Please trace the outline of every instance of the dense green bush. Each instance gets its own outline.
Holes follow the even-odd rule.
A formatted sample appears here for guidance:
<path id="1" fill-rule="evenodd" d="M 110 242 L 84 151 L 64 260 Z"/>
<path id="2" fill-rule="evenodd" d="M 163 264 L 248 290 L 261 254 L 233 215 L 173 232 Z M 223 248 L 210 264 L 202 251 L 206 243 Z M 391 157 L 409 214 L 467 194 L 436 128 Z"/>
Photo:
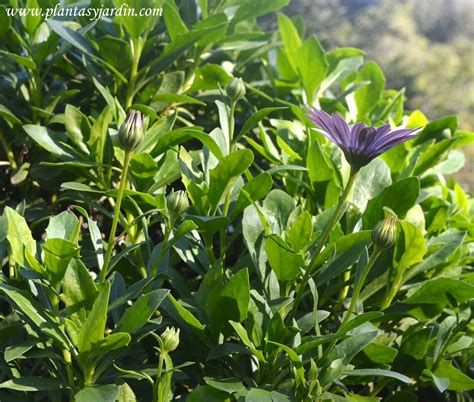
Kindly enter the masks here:
<path id="1" fill-rule="evenodd" d="M 474 385 L 469 366 L 472 356 L 473 242 L 473 201 L 457 183 L 442 176 L 460 170 L 465 159 L 458 148 L 473 141 L 474 134 L 458 130 L 456 116 L 429 122 L 421 111 L 405 112 L 403 91 L 385 89 L 385 77 L 375 62 L 365 62 L 362 50 L 342 47 L 326 53 L 315 36 L 305 38 L 302 22 L 278 14 L 278 32 L 262 32 L 255 19 L 283 8 L 287 0 L 163 0 L 142 0 L 141 7 L 163 7 L 163 18 L 105 18 L 100 21 L 8 17 L 5 6 L 0 6 L 1 75 L 0 108 L 0 207 L 1 315 L 0 400 L 157 401 L 181 400 L 196 401 L 405 401 L 467 400 Z M 317 131 L 306 114 L 307 105 L 339 114 L 349 123 L 362 122 L 377 128 L 386 123 L 418 130 L 416 137 L 384 153 L 354 173 L 341 150 Z"/>

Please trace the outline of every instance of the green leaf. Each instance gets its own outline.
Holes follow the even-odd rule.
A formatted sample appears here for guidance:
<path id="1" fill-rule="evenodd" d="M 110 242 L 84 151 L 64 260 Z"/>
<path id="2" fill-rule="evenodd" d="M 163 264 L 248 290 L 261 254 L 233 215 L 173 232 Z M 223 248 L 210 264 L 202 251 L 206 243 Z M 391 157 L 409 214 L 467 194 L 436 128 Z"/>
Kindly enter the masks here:
<path id="1" fill-rule="evenodd" d="M 299 56 L 298 52 L 302 44 L 302 42 L 297 30 L 296 29 L 289 17 L 283 14 L 278 14 L 278 24 L 279 30 L 283 43 L 285 51 L 292 69 L 296 72 L 298 71 L 298 62 Z"/>
<path id="2" fill-rule="evenodd" d="M 372 311 L 370 312 L 363 313 L 359 315 L 358 315 L 345 324 L 345 325 L 338 330 L 338 334 L 344 334 L 350 331 L 355 328 L 356 328 L 365 323 L 379 318 L 385 315 L 381 312 L 376 311 Z"/>
<path id="3" fill-rule="evenodd" d="M 67 267 L 72 258 L 79 256 L 79 248 L 76 244 L 69 241 L 57 238 L 50 238 L 41 246 L 45 257 L 43 258 L 47 273 L 51 281 L 54 285 L 63 279 Z"/>
<path id="4" fill-rule="evenodd" d="M 57 33 L 61 37 L 69 43 L 76 47 L 82 52 L 88 55 L 98 57 L 97 51 L 90 43 L 86 37 L 79 32 L 72 29 L 69 25 L 67 21 L 62 21 L 51 19 L 50 18 L 47 22 L 53 31 Z"/>
<path id="5" fill-rule="evenodd" d="M 398 350 L 392 347 L 376 343 L 371 343 L 364 349 L 364 353 L 375 363 L 380 364 L 385 364 L 393 362 L 396 357 L 398 353 Z"/>
<path id="6" fill-rule="evenodd" d="M 77 244 L 79 236 L 80 230 L 80 223 L 75 214 L 70 211 L 65 211 L 55 216 L 51 217 L 47 228 L 46 229 L 46 234 L 48 239 L 52 239 L 54 238 L 67 240 L 73 243 Z"/>
<path id="7" fill-rule="evenodd" d="M 91 127 L 89 121 L 85 115 L 77 108 L 73 106 L 68 104 L 65 109 L 65 123 L 66 133 L 75 145 L 80 148 L 81 151 L 89 155 L 89 151 L 85 143 L 89 140 L 90 136 Z"/>
<path id="8" fill-rule="evenodd" d="M 410 115 L 410 123 L 412 128 L 424 126 L 423 130 L 418 134 L 414 141 L 415 146 L 428 141 L 434 140 L 439 141 L 446 137 L 444 135 L 447 131 L 450 136 L 454 136 L 458 125 L 458 116 L 446 116 L 428 123 L 427 118 L 419 111 L 415 111 L 411 117 Z"/>
<path id="9" fill-rule="evenodd" d="M 425 282 L 405 300 L 402 302 L 408 304 L 449 304 L 450 301 L 447 295 L 448 293 L 454 297 L 458 303 L 465 303 L 474 298 L 474 286 L 466 282 L 452 278 L 443 278 L 445 277 L 431 280 Z"/>
<path id="10" fill-rule="evenodd" d="M 35 340 L 31 341 L 25 341 L 18 343 L 13 344 L 15 345 L 8 346 L 5 348 L 4 355 L 5 362 L 8 363 L 16 359 L 21 357 L 39 343 Z"/>
<path id="11" fill-rule="evenodd" d="M 421 154 L 417 162 L 414 172 L 415 175 L 421 175 L 429 169 L 433 167 L 437 164 L 445 159 L 449 151 L 454 145 L 457 140 L 456 138 L 453 138 L 434 143 L 430 146 L 423 152 Z"/>
<path id="12" fill-rule="evenodd" d="M 39 145 L 46 150 L 54 155 L 58 156 L 60 159 L 67 160 L 73 159 L 73 157 L 60 143 L 63 139 L 61 135 L 50 130 L 43 126 L 27 124 L 22 127 L 28 135 Z"/>
<path id="13" fill-rule="evenodd" d="M 0 54 L 2 54 L 14 60 L 21 65 L 29 69 L 35 70 L 36 69 L 36 65 L 32 59 L 18 55 L 4 50 L 0 50 Z"/>
<path id="14" fill-rule="evenodd" d="M 76 182 L 65 182 L 61 184 L 61 188 L 65 189 L 78 191 L 83 192 L 88 192 L 101 194 L 104 192 L 97 190 L 96 190 L 85 184 Z"/>
<path id="15" fill-rule="evenodd" d="M 209 236 L 213 235 L 216 231 L 222 230 L 229 226 L 230 222 L 228 218 L 221 216 L 203 216 L 187 215 L 187 218 L 193 222 L 197 226 L 197 230 L 204 233 Z"/>
<path id="16" fill-rule="evenodd" d="M 33 36 L 38 26 L 42 20 L 42 16 L 35 13 L 28 13 L 20 18 L 27 31 L 30 36 Z M 40 9 L 39 5 L 37 0 L 26 0 L 25 5 L 26 9 Z"/>
<path id="17" fill-rule="evenodd" d="M 229 323 L 234 329 L 239 337 L 241 339 L 245 346 L 247 346 L 252 353 L 252 354 L 256 356 L 260 362 L 265 362 L 265 358 L 262 352 L 263 351 L 258 350 L 250 339 L 244 327 L 240 323 L 230 320 Z"/>
<path id="18" fill-rule="evenodd" d="M 310 134 L 311 139 L 310 144 L 308 148 L 307 159 L 307 166 L 310 180 L 313 182 L 325 182 L 331 180 L 336 179 L 335 170 L 328 156 L 321 148 L 321 146 L 317 139 L 315 139 L 315 133 L 313 130 Z"/>
<path id="19" fill-rule="evenodd" d="M 439 378 L 444 378 L 449 380 L 448 390 L 461 392 L 464 391 L 472 391 L 474 388 L 474 380 L 457 368 L 452 365 L 452 362 L 444 360 L 442 360 L 436 370 L 434 370 L 434 374 Z"/>
<path id="20" fill-rule="evenodd" d="M 373 110 L 381 96 L 385 83 L 385 79 L 383 73 L 378 65 L 374 62 L 369 62 L 359 70 L 357 78 L 353 84 L 359 84 L 366 81 L 370 82 L 369 84 L 358 89 L 354 92 L 354 99 L 356 107 L 356 114 L 352 109 L 351 113 L 358 121 L 368 116 L 371 111 Z"/>
<path id="21" fill-rule="evenodd" d="M 350 363 L 354 356 L 366 347 L 377 335 L 379 331 L 372 331 L 354 335 L 344 340 L 335 346 L 335 347 L 326 357 L 321 372 L 320 383 L 322 387 L 327 386 L 340 376 L 344 370 L 345 367 Z"/>
<path id="22" fill-rule="evenodd" d="M 363 63 L 363 58 L 361 54 L 359 54 L 352 57 L 343 58 L 336 61 L 337 65 L 333 68 L 329 67 L 329 71 L 326 77 L 321 84 L 319 90 L 319 94 L 324 94 L 324 92 L 332 86 L 340 82 L 345 78 L 351 74 L 355 73 Z M 331 64 L 332 55 L 339 50 L 345 50 L 343 49 L 336 49 L 329 54 L 328 60 Z"/>
<path id="23" fill-rule="evenodd" d="M 93 401 L 110 402 L 125 402 L 126 400 L 119 398 L 121 387 L 114 384 L 110 384 L 106 385 L 87 386 L 82 389 L 74 395 L 74 402 L 89 402 Z"/>
<path id="24" fill-rule="evenodd" d="M 190 128 L 182 128 L 168 132 L 159 137 L 157 145 L 153 151 L 153 154 L 159 155 L 167 151 L 170 147 L 178 145 L 193 139 L 197 139 L 211 151 L 216 156 L 217 160 L 222 158 L 222 152 L 217 144 L 211 136 L 199 130 Z"/>
<path id="25" fill-rule="evenodd" d="M 1 104 L 0 105 L 0 116 L 4 116 L 2 117 L 11 125 L 22 125 L 22 121 L 15 116 L 7 107 Z M 1 15 L 1 10 L 4 8 L 0 6 L 0 13 Z"/>
<path id="26" fill-rule="evenodd" d="M 407 280 L 421 273 L 445 263 L 448 258 L 451 257 L 458 248 L 462 244 L 465 237 L 465 232 L 456 232 L 454 233 L 445 233 L 435 238 L 431 238 L 428 247 L 435 247 L 437 251 L 435 251 L 424 258 L 421 262 L 410 269 L 407 273 Z"/>
<path id="27" fill-rule="evenodd" d="M 291 225 L 289 229 L 285 233 L 285 238 L 292 250 L 301 251 L 307 247 L 311 243 L 313 235 L 313 225 L 312 221 L 311 216 L 307 210 L 301 212 Z"/>
<path id="28" fill-rule="evenodd" d="M 56 379 L 52 378 L 48 378 L 34 377 L 27 376 L 25 377 L 17 378 L 8 380 L 0 384 L 0 388 L 9 389 L 18 391 L 29 392 L 35 392 L 42 391 L 57 390 L 65 388 L 65 384 Z"/>
<path id="29" fill-rule="evenodd" d="M 282 238 L 275 234 L 271 234 L 265 238 L 265 249 L 268 259 L 269 264 L 279 280 L 282 281 L 291 281 L 295 279 L 300 275 L 302 271 L 301 269 L 304 263 L 302 256 L 291 249 L 291 248 Z"/>
<path id="30" fill-rule="evenodd" d="M 63 347 L 69 348 L 70 343 L 66 336 L 59 327 L 48 314 L 44 307 L 35 300 L 30 298 L 30 296 L 19 290 L 5 284 L 0 283 L 0 291 L 4 293 L 10 300 L 13 304 L 28 320 L 32 322 L 37 329 L 41 332 L 55 340 Z"/>
<path id="31" fill-rule="evenodd" d="M 249 274 L 247 267 L 239 271 L 229 280 L 221 294 L 225 310 L 236 310 L 236 316 L 239 321 L 243 321 L 247 316 L 250 294 Z"/>
<path id="32" fill-rule="evenodd" d="M 423 258 L 427 251 L 424 237 L 420 230 L 413 224 L 407 221 L 400 221 L 400 224 L 402 231 L 399 241 L 397 244 L 397 253 L 401 253 L 399 249 L 403 250 L 397 266 L 397 270 L 403 270 L 423 260 Z M 402 245 L 398 246 L 400 242 Z"/>
<path id="33" fill-rule="evenodd" d="M 407 384 L 412 384 L 413 380 L 406 376 L 402 374 L 393 371 L 380 369 L 354 369 L 350 370 L 344 371 L 344 374 L 348 376 L 378 376 L 392 378 L 396 379 Z"/>
<path id="34" fill-rule="evenodd" d="M 0 39 L 4 38 L 11 26 L 11 20 L 8 14 L 4 5 L 0 6 Z"/>
<path id="35" fill-rule="evenodd" d="M 157 74 L 163 71 L 177 59 L 187 50 L 195 45 L 197 41 L 203 37 L 219 30 L 227 23 L 191 31 L 180 35 L 173 41 L 166 45 L 159 58 L 149 64 L 150 70 L 150 74 Z"/>
<path id="36" fill-rule="evenodd" d="M 161 93 L 156 95 L 153 99 L 154 102 L 162 102 L 171 103 L 173 102 L 179 104 L 196 104 L 204 106 L 206 105 L 205 103 L 194 98 L 190 96 L 182 94 L 175 94 Z"/>
<path id="37" fill-rule="evenodd" d="M 7 206 L 4 211 L 8 228 L 6 237 L 10 245 L 10 264 L 17 264 L 23 267 L 27 266 L 24 255 L 24 250 L 27 250 L 33 257 L 36 253 L 36 242 L 33 238 L 25 219 L 14 210 Z"/>
<path id="38" fill-rule="evenodd" d="M 134 302 L 132 306 L 125 311 L 117 325 L 114 331 L 126 332 L 132 334 L 141 328 L 150 318 L 170 291 L 166 289 L 158 289 L 141 296 Z"/>
<path id="39" fill-rule="evenodd" d="M 107 318 L 107 312 L 110 289 L 110 282 L 106 282 L 96 299 L 89 314 L 88 315 L 86 320 L 80 330 L 78 337 L 78 349 L 80 353 L 84 353 L 89 352 L 93 349 L 93 345 L 103 339 Z"/>
<path id="40" fill-rule="evenodd" d="M 233 18 L 233 23 L 240 21 L 256 18 L 273 12 L 280 9 L 288 4 L 289 0 L 265 0 L 265 2 L 256 2 L 252 0 L 244 0 L 240 5 Z"/>
<path id="41" fill-rule="evenodd" d="M 422 273 L 430 270 L 442 265 L 446 264 L 447 259 L 449 259 L 461 245 L 465 236 L 465 232 L 456 232 L 452 233 L 444 234 L 436 238 L 432 238 L 429 245 L 434 247 L 435 251 L 424 257 L 423 261 L 422 261 L 405 272 L 405 280 L 408 280 Z M 361 295 L 361 299 L 364 300 L 379 290 L 386 286 L 388 278 L 388 273 L 386 272 L 365 285 L 365 287 Z"/>
<path id="42" fill-rule="evenodd" d="M 223 88 L 232 80 L 232 76 L 227 73 L 221 66 L 214 64 L 209 63 L 202 66 L 197 69 L 195 75 L 193 83 L 191 87 L 187 92 L 192 93 L 199 91 L 218 89 L 219 87 Z"/>
<path id="43" fill-rule="evenodd" d="M 205 382 L 212 387 L 230 394 L 244 390 L 245 388 L 241 381 L 234 379 L 219 379 L 219 380 L 208 377 L 204 377 Z"/>
<path id="44" fill-rule="evenodd" d="M 92 349 L 85 354 L 89 357 L 94 356 L 99 356 L 104 354 L 110 351 L 122 348 L 128 346 L 131 340 L 131 337 L 129 333 L 121 332 L 115 332 L 100 340 L 94 343 Z"/>
<path id="45" fill-rule="evenodd" d="M 200 337 L 204 337 L 204 333 L 205 327 L 191 312 L 187 310 L 170 294 L 168 294 L 168 298 L 171 302 L 173 307 L 176 311 L 178 315 L 184 322 L 188 326 Z"/>
<path id="46" fill-rule="evenodd" d="M 179 9 L 178 8 L 173 0 L 166 0 L 163 5 L 163 14 L 167 30 L 169 36 L 172 41 L 176 39 L 181 34 L 188 32 L 188 30 L 179 13 Z"/>
<path id="47" fill-rule="evenodd" d="M 434 384 L 438 390 L 441 393 L 447 390 L 449 386 L 450 381 L 449 378 L 445 378 L 439 377 L 429 370 L 424 371 L 429 374 L 432 378 Z"/>
<path id="48" fill-rule="evenodd" d="M 268 343 L 276 345 L 286 353 L 293 364 L 297 373 L 296 379 L 300 386 L 304 386 L 305 382 L 306 382 L 305 377 L 305 372 L 303 367 L 303 363 L 301 359 L 294 350 L 287 346 L 276 342 L 268 341 Z"/>
<path id="49" fill-rule="evenodd" d="M 289 217 L 295 206 L 295 200 L 287 193 L 279 189 L 275 189 L 268 194 L 263 203 L 263 210 L 273 232 L 277 234 L 282 234 L 287 227 Z"/>
<path id="50" fill-rule="evenodd" d="M 73 258 L 70 262 L 66 270 L 62 283 L 63 292 L 61 298 L 65 304 L 70 317 L 77 313 L 79 323 L 83 323 L 87 317 L 87 312 L 91 310 L 93 303 L 97 296 L 98 292 L 92 278 L 84 264 L 79 259 Z"/>
<path id="51" fill-rule="evenodd" d="M 268 194 L 271 189 L 273 183 L 271 175 L 265 172 L 255 177 L 254 177 L 244 184 L 238 198 L 234 208 L 231 214 L 231 221 L 235 220 L 240 213 L 248 206 L 250 205 L 250 200 L 254 202 L 259 200 L 263 198 Z"/>
<path id="52" fill-rule="evenodd" d="M 109 107 L 107 105 L 101 113 L 93 125 L 91 129 L 91 134 L 89 139 L 87 143 L 91 152 L 91 154 L 95 161 L 100 165 L 104 162 L 105 153 L 108 136 L 108 127 L 112 119 L 112 114 Z"/>
<path id="53" fill-rule="evenodd" d="M 353 204 L 357 206 L 362 213 L 366 208 L 368 201 L 380 194 L 384 189 L 392 184 L 390 169 L 384 161 L 380 158 L 376 158 L 366 166 L 363 167 L 359 172 L 357 176 L 352 195 L 350 199 Z"/>
<path id="54" fill-rule="evenodd" d="M 363 223 L 365 228 L 372 229 L 384 216 L 383 207 L 387 207 L 391 209 L 396 213 L 398 217 L 403 218 L 409 209 L 415 205 L 420 189 L 420 184 L 418 178 L 414 177 L 411 177 L 395 183 L 390 186 L 385 188 L 379 195 L 368 202 L 366 210 L 363 216 Z"/>
<path id="55" fill-rule="evenodd" d="M 231 320 L 238 322 L 244 321 L 247 315 L 250 297 L 250 289 L 248 269 L 246 268 L 237 272 L 224 286 L 219 283 L 213 287 L 206 301 L 205 309 L 209 317 L 209 324 L 211 331 L 216 338 L 221 331 L 226 331 L 225 325 Z"/>
<path id="56" fill-rule="evenodd" d="M 161 14 L 145 16 L 139 14 L 142 9 L 150 9 L 157 10 L 162 6 L 162 1 L 158 0 L 117 0 L 116 5 L 117 9 L 123 7 L 127 10 L 134 9 L 135 13 L 134 15 L 126 14 L 128 15 L 116 15 L 114 19 L 116 23 L 123 25 L 132 39 L 137 39 L 146 31 L 152 29 L 160 18 Z"/>
<path id="57" fill-rule="evenodd" d="M 253 154 L 250 150 L 244 149 L 234 152 L 224 157 L 215 168 L 210 171 L 210 179 L 208 196 L 212 211 L 216 210 L 222 198 L 228 193 L 239 176 L 243 173 L 250 167 L 254 159 Z"/>
<path id="58" fill-rule="evenodd" d="M 303 85 L 305 89 L 308 104 L 312 105 L 314 101 L 316 89 L 320 86 L 324 79 L 328 68 L 328 64 L 325 51 L 315 36 L 312 36 L 305 41 L 297 51 L 297 63 Z"/>
<path id="59" fill-rule="evenodd" d="M 268 107 L 259 110 L 252 115 L 244 124 L 244 125 L 238 134 L 234 138 L 234 142 L 237 142 L 242 136 L 246 134 L 262 120 L 274 111 L 286 109 L 286 107 Z"/>
<path id="60" fill-rule="evenodd" d="M 189 395 L 186 400 L 189 402 L 200 402 L 204 401 L 209 402 L 231 402 L 232 398 L 229 394 L 223 391 L 217 389 L 209 385 L 198 385 Z"/>

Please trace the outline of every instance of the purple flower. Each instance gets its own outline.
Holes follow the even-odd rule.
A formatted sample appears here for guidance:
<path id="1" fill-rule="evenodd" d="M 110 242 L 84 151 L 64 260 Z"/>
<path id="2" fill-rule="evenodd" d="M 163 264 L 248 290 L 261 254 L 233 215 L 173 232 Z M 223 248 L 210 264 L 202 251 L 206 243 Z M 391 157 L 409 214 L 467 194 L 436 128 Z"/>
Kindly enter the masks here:
<path id="1" fill-rule="evenodd" d="M 398 145 L 417 136 L 413 133 L 419 129 L 413 129 L 399 128 L 392 130 L 388 124 L 378 127 L 370 127 L 363 123 L 359 123 L 349 126 L 343 118 L 335 113 L 331 115 L 323 111 L 314 108 L 308 108 L 308 116 L 316 126 L 321 128 L 317 131 L 336 144 L 343 151 L 345 156 L 351 167 L 357 170 L 366 165 L 372 160 L 381 154 Z"/>

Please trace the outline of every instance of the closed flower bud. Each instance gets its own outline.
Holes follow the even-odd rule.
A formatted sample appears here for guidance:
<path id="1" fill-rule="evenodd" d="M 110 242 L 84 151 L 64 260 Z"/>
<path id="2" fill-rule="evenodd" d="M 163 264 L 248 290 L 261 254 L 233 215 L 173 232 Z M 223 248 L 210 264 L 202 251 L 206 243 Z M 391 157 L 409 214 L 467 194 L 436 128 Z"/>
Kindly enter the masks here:
<path id="1" fill-rule="evenodd" d="M 184 212 L 189 206 L 189 201 L 187 196 L 184 191 L 178 190 L 180 191 L 173 192 L 166 197 L 167 206 L 169 213 L 173 216 L 177 216 Z"/>
<path id="2" fill-rule="evenodd" d="M 389 215 L 379 222 L 375 227 L 372 232 L 372 241 L 375 246 L 382 248 L 389 248 L 394 245 L 397 235 L 397 217 L 394 215 Z"/>
<path id="3" fill-rule="evenodd" d="M 119 129 L 118 135 L 120 144 L 125 151 L 132 151 L 136 149 L 143 139 L 144 133 L 143 117 L 139 111 L 133 110 L 129 112 L 129 113 L 126 119 Z"/>
<path id="4" fill-rule="evenodd" d="M 161 337 L 162 344 L 161 348 L 162 348 L 161 352 L 166 354 L 171 352 L 173 351 L 178 347 L 179 343 L 179 339 L 180 329 L 176 330 L 173 326 L 172 328 L 167 327 L 165 331 L 161 334 L 160 339 Z"/>
<path id="5" fill-rule="evenodd" d="M 235 102 L 245 96 L 246 91 L 245 86 L 241 78 L 233 78 L 231 82 L 227 85 L 226 90 L 227 94 L 232 101 Z"/>

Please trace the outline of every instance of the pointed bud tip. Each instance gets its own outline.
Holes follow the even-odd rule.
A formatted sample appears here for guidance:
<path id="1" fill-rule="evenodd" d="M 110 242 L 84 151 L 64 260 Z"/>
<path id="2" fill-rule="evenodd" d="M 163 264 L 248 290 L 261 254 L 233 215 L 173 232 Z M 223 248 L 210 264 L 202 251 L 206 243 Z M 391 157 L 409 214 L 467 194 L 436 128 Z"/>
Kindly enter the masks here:
<path id="1" fill-rule="evenodd" d="M 128 114 L 126 120 L 122 124 L 118 132 L 119 140 L 120 144 L 125 151 L 132 151 L 136 149 L 140 144 L 143 139 L 144 135 L 144 129 L 143 118 L 141 112 L 136 110 L 131 110 Z"/>
<path id="2" fill-rule="evenodd" d="M 375 227 L 372 232 L 372 241 L 375 246 L 382 248 L 389 248 L 393 246 L 396 240 L 397 234 L 397 216 L 390 214 L 378 223 Z"/>
<path id="3" fill-rule="evenodd" d="M 245 96 L 246 92 L 245 86 L 242 79 L 240 78 L 233 78 L 231 82 L 226 86 L 226 90 L 227 94 L 231 100 L 235 102 Z"/>
<path id="4" fill-rule="evenodd" d="M 170 328 L 168 326 L 165 331 L 162 333 L 160 337 L 162 341 L 162 352 L 165 353 L 169 353 L 175 350 L 179 345 L 179 341 L 180 329 L 176 329 L 173 327 Z"/>
<path id="5" fill-rule="evenodd" d="M 170 215 L 177 216 L 186 211 L 189 207 L 189 201 L 187 195 L 184 191 L 180 190 L 175 192 L 170 193 L 166 198 L 167 207 Z"/>

